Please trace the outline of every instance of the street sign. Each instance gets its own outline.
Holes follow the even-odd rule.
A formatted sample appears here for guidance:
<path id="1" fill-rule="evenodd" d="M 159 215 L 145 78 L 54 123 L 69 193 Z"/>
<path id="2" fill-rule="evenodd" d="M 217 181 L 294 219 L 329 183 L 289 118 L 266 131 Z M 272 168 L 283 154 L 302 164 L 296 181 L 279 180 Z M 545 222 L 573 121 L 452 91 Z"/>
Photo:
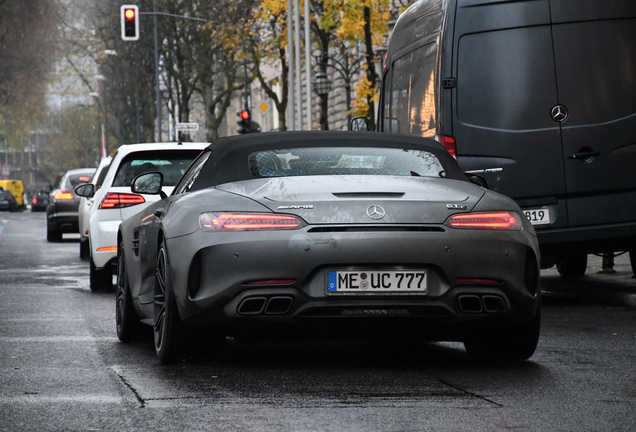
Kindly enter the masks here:
<path id="1" fill-rule="evenodd" d="M 263 116 L 264 115 L 266 114 L 270 111 L 271 107 L 267 102 L 263 101 L 257 105 L 257 107 Z"/>
<path id="2" fill-rule="evenodd" d="M 187 133 L 199 130 L 199 124 L 197 123 L 177 123 L 176 126 L 176 130 L 182 132 Z"/>
<path id="3" fill-rule="evenodd" d="M 2 176 L 4 180 L 8 179 L 9 176 L 11 172 L 11 168 L 7 162 L 3 163 L 1 168 L 0 171 L 0 175 Z"/>

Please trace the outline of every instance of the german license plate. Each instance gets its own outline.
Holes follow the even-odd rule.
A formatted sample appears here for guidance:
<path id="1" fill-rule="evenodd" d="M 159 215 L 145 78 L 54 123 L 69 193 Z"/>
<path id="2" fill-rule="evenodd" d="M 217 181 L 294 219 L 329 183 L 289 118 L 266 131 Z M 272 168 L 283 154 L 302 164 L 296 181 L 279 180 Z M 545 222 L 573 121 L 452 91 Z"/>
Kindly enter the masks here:
<path id="1" fill-rule="evenodd" d="M 327 289 L 327 293 L 332 294 L 336 293 L 357 294 L 428 294 L 427 281 L 427 270 L 361 270 L 359 271 L 328 271 L 327 278 L 328 282 Z"/>
<path id="2" fill-rule="evenodd" d="M 534 225 L 541 225 L 550 224 L 551 222 L 550 216 L 550 212 L 548 208 L 539 208 L 535 209 L 523 209 L 524 214 L 529 221 Z"/>

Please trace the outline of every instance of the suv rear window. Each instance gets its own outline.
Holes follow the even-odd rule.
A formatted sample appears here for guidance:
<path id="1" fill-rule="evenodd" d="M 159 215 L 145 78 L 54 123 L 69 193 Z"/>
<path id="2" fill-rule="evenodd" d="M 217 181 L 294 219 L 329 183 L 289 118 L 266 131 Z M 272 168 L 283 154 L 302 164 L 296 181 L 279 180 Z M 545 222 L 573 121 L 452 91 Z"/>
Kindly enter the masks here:
<path id="1" fill-rule="evenodd" d="M 147 151 L 131 153 L 124 158 L 120 164 L 113 183 L 113 187 L 127 187 L 131 185 L 134 178 L 142 174 L 150 172 L 161 172 L 164 176 L 164 186 L 175 186 L 193 161 L 202 152 L 198 150 L 162 150 L 160 151 Z"/>

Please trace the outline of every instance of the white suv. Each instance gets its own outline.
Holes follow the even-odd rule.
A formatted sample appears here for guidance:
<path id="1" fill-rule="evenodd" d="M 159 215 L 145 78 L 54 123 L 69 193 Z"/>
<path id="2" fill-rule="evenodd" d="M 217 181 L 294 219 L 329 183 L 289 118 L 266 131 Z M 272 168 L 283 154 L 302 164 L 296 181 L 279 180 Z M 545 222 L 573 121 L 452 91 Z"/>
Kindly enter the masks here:
<path id="1" fill-rule="evenodd" d="M 94 201 L 93 197 L 87 198 L 81 196 L 78 211 L 80 242 L 80 259 L 88 259 L 90 255 L 88 235 L 89 231 L 89 224 L 90 210 Z M 112 157 L 109 156 L 102 159 L 99 164 L 91 183 L 95 185 L 95 190 L 99 190 L 107 173 Z"/>
<path id="2" fill-rule="evenodd" d="M 77 190 L 78 194 L 88 198 L 93 197 L 93 203 L 89 212 L 89 232 L 88 236 L 90 249 L 90 288 L 94 291 L 112 289 L 113 264 L 116 264 L 117 252 L 117 233 L 120 223 L 127 218 L 139 212 L 146 206 L 161 198 L 157 195 L 133 194 L 130 187 L 134 178 L 142 173 L 153 172 L 161 172 L 164 177 L 165 193 L 170 194 L 172 190 L 191 163 L 209 144 L 205 143 L 154 143 L 152 144 L 137 144 L 120 146 L 113 158 L 101 188 L 96 191 L 94 185 L 84 185 Z"/>

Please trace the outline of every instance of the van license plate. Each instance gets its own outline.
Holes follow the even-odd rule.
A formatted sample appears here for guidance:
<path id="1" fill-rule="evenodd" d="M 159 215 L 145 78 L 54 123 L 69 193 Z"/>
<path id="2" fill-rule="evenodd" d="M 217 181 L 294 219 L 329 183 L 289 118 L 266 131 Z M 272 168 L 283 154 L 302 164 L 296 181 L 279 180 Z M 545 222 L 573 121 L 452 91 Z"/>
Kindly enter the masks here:
<path id="1" fill-rule="evenodd" d="M 327 275 L 328 282 L 327 293 L 332 294 L 336 293 L 357 294 L 428 294 L 427 281 L 427 270 L 422 269 L 418 270 L 409 269 L 396 271 L 390 270 L 329 271 Z"/>
<path id="2" fill-rule="evenodd" d="M 540 208 L 536 209 L 523 209 L 524 214 L 529 221 L 534 225 L 543 225 L 551 223 L 550 212 L 548 208 Z"/>

